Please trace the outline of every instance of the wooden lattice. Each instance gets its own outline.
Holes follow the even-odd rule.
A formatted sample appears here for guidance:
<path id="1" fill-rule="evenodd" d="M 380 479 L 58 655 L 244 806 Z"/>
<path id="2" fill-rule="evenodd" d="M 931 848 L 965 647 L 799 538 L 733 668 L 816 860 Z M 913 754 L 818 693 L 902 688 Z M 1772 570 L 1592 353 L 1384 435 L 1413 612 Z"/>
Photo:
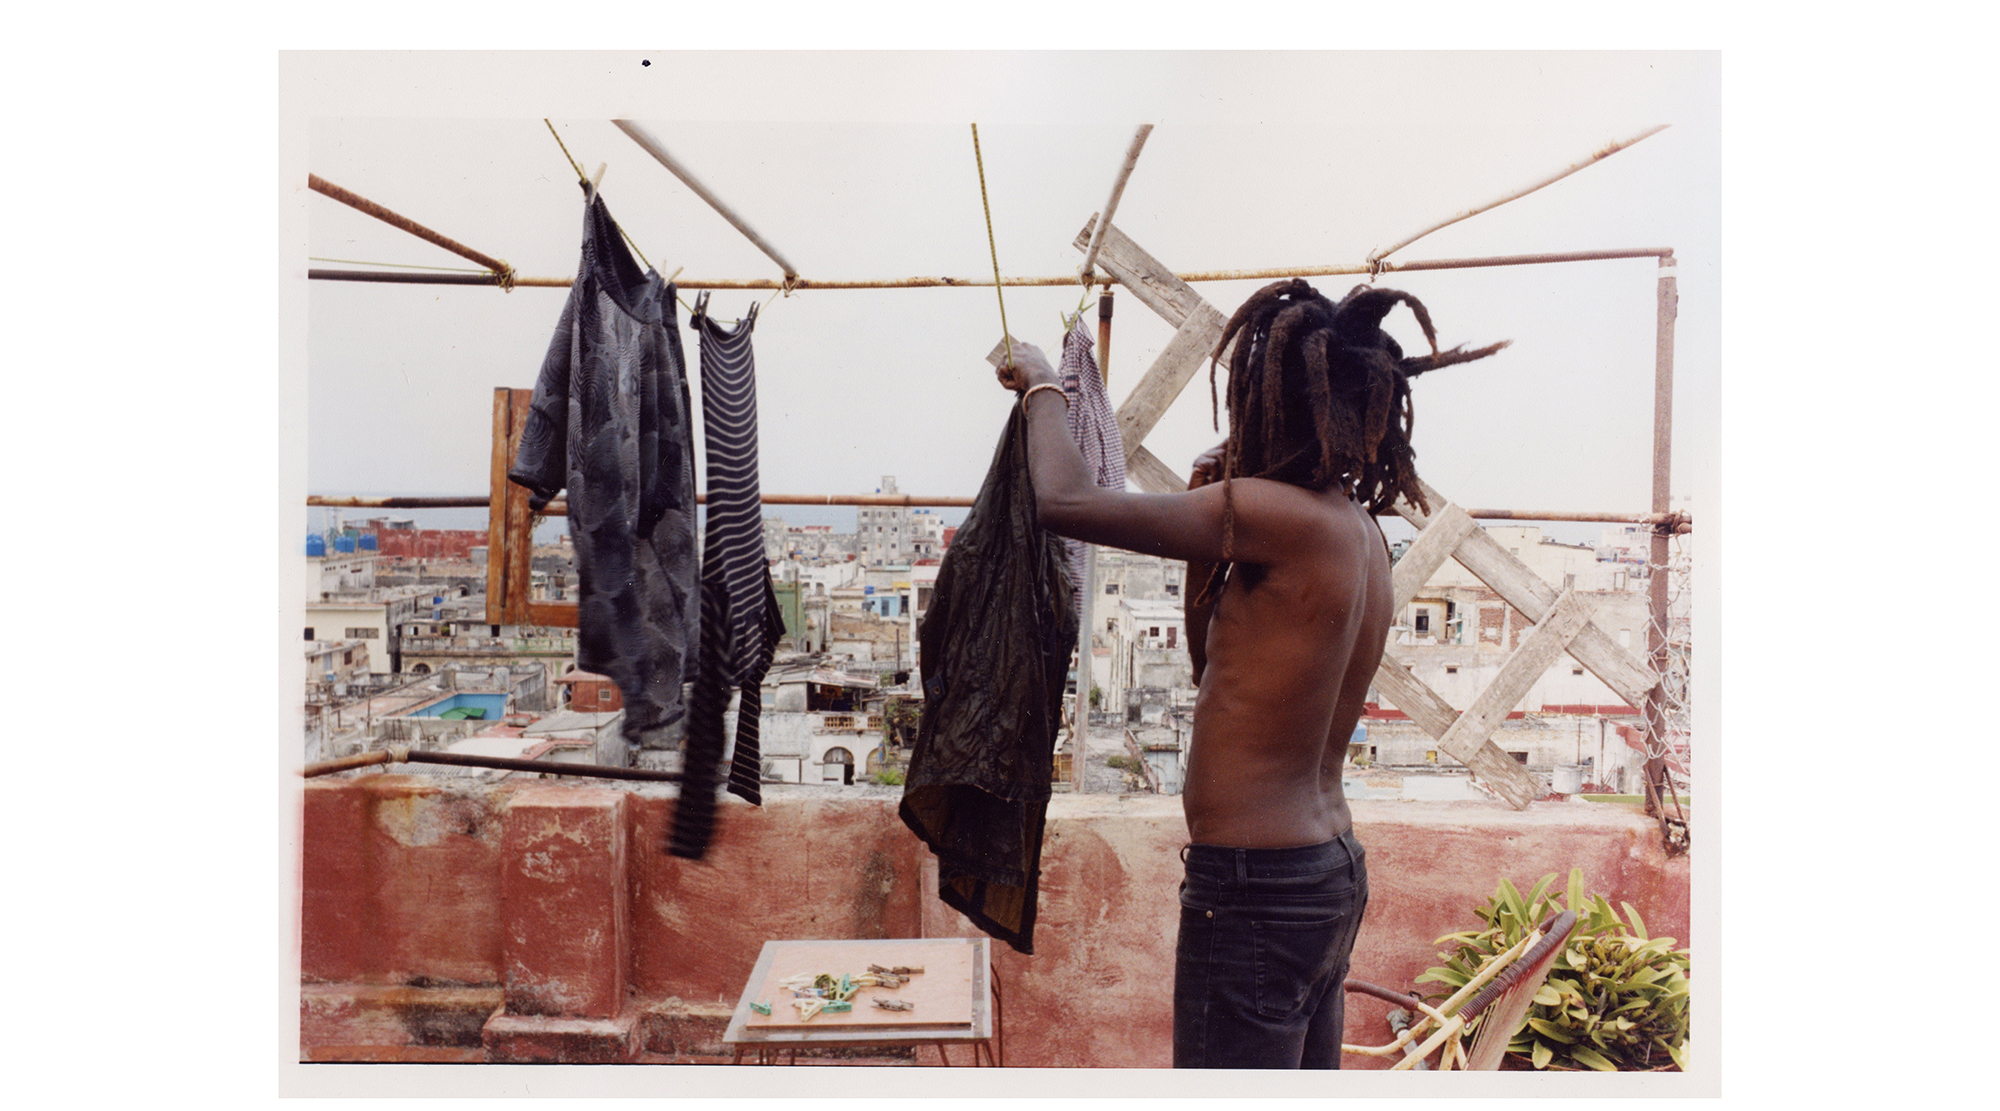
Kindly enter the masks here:
<path id="1" fill-rule="evenodd" d="M 1400 612 L 1444 561 L 1454 558 L 1536 626 L 1470 707 L 1460 712 L 1413 675 L 1391 645 L 1375 677 L 1375 686 L 1489 788 L 1519 810 L 1545 792 L 1534 776 L 1492 742 L 1492 733 L 1560 654 L 1567 652 L 1631 705 L 1641 705 L 1656 682 L 1654 674 L 1591 619 L 1591 601 L 1574 591 L 1556 592 L 1460 509 L 1427 485 L 1422 490 L 1433 511 L 1428 516 L 1403 499 L 1394 510 L 1421 531 L 1393 572 L 1394 611 Z M 1175 328 L 1177 332 L 1118 409 L 1118 419 L 1126 450 L 1128 477 L 1144 491 L 1161 493 L 1185 491 L 1186 483 L 1142 445 L 1144 439 L 1214 349 L 1228 319 L 1113 225 L 1107 227 L 1097 262 L 1104 271 Z M 1076 239 L 1078 249 L 1087 249 L 1095 219 Z"/>

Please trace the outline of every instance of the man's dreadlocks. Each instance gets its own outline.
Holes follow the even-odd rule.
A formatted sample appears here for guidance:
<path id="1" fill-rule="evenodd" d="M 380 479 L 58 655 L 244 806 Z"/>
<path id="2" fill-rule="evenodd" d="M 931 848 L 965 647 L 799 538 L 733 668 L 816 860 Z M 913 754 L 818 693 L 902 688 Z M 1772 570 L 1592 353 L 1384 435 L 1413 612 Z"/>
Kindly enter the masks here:
<path id="1" fill-rule="evenodd" d="M 1357 286 L 1336 305 L 1299 278 L 1267 285 L 1249 298 L 1231 318 L 1211 358 L 1211 399 L 1215 405 L 1215 363 L 1234 338 L 1238 341 L 1229 362 L 1227 405 L 1231 418 L 1221 477 L 1225 484 L 1224 552 L 1233 549 L 1233 504 L 1227 484 L 1233 476 L 1270 478 L 1315 490 L 1338 486 L 1374 514 L 1389 508 L 1400 494 L 1428 513 L 1414 466 L 1410 437 L 1414 422 L 1408 379 L 1427 371 L 1492 355 L 1510 340 L 1468 351 L 1462 346 L 1440 354 L 1430 316 L 1420 300 L 1400 291 Z M 1430 344 L 1430 355 L 1407 357 L 1379 324 L 1398 302 L 1409 305 Z"/>

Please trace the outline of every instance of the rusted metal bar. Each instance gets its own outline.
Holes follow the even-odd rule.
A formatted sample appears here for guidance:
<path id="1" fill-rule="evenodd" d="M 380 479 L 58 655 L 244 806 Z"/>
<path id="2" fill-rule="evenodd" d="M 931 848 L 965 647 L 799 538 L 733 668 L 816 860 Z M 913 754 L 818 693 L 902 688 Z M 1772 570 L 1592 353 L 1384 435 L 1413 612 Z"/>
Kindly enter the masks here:
<path id="1" fill-rule="evenodd" d="M 495 276 L 482 284 L 503 284 L 513 275 L 513 268 L 503 260 L 496 259 L 468 247 L 350 191 L 326 181 L 317 175 L 309 174 L 308 184 L 310 188 L 404 231 L 424 239 L 489 269 Z M 457 275 L 462 278 L 481 278 L 476 275 Z"/>
<path id="2" fill-rule="evenodd" d="M 615 119 L 610 121 L 713 208 L 754 245 L 779 265 L 786 278 L 797 278 L 798 270 L 726 204 L 693 175 L 691 171 L 666 151 L 656 139 L 632 120 Z"/>
<path id="3" fill-rule="evenodd" d="M 391 748 L 309 765 L 302 770 L 302 777 L 311 778 L 361 767 L 402 762 L 416 763 L 644 782 L 681 782 L 683 773 L 579 764 L 404 749 L 393 745 Z"/>
<path id="4" fill-rule="evenodd" d="M 1095 261 L 1102 245 L 1105 229 L 1109 227 L 1123 191 L 1144 145 L 1153 128 L 1152 124 L 1142 124 L 1137 130 L 1116 177 L 1108 200 L 1078 272 L 1084 285 L 1088 285 L 1094 277 L 1093 270 Z"/>
<path id="5" fill-rule="evenodd" d="M 388 497 L 316 496 L 307 497 L 307 505 L 347 508 L 488 508 L 491 498 L 484 496 Z"/>
<path id="6" fill-rule="evenodd" d="M 1635 524 L 1683 535 L 1692 531 L 1692 516 L 1685 513 L 1658 513 L 1632 514 L 1530 510 L 1466 509 L 1467 515 L 1480 520 L 1513 520 L 1537 522 L 1598 523 Z"/>
<path id="7" fill-rule="evenodd" d="M 1647 811 L 1661 816 L 1664 834 L 1666 819 L 1662 789 L 1671 785 L 1666 768 L 1665 683 L 1668 664 L 1668 535 L 1657 529 L 1651 539 L 1649 558 L 1652 568 L 1648 593 L 1649 623 L 1648 636 L 1649 662 L 1659 682 L 1648 693 L 1644 710 L 1650 744 L 1645 770 Z M 1654 424 L 1652 509 L 1662 515 L 1670 510 L 1674 332 L 1678 300 L 1674 258 L 1661 257 L 1657 288 L 1655 403 Z"/>
<path id="8" fill-rule="evenodd" d="M 1648 513 L 1585 512 L 1472 508 L 1464 511 L 1474 519 L 1549 522 L 1636 524 L 1683 534 L 1693 531 L 1692 516 L 1684 512 Z M 838 505 L 908 507 L 970 507 L 975 499 L 962 496 L 953 497 L 896 494 L 810 495 L 765 493 L 761 499 L 764 504 L 791 505 Z M 392 497 L 359 497 L 324 495 L 308 495 L 306 505 L 343 508 L 490 508 L 491 498 L 484 496 Z M 542 514 L 551 517 L 567 515 L 566 499 L 553 499 Z M 697 495 L 697 502 L 706 502 L 706 495 Z"/>
<path id="9" fill-rule="evenodd" d="M 1102 383 L 1108 387 L 1109 381 L 1109 355 L 1111 346 L 1114 305 L 1112 285 L 1109 281 L 1102 284 L 1099 305 L 1099 325 L 1097 361 Z"/>
<path id="10" fill-rule="evenodd" d="M 306 765 L 301 774 L 305 777 L 310 778 L 370 766 L 389 763 L 394 759 L 388 750 L 378 750 Z"/>
<path id="11" fill-rule="evenodd" d="M 763 494 L 762 501 L 766 504 L 793 505 L 841 505 L 907 507 L 970 507 L 976 499 L 964 496 L 930 496 L 895 494 L 827 495 Z M 358 497 L 323 495 L 308 495 L 306 505 L 345 508 L 491 508 L 491 496 L 386 497 Z M 556 498 L 542 511 L 541 516 L 567 516 L 566 498 Z M 706 503 L 706 494 L 697 494 L 697 503 Z"/>
<path id="12" fill-rule="evenodd" d="M 1485 257 L 1424 260 L 1379 265 L 1335 264 L 1237 270 L 1186 271 L 1174 275 L 1184 282 L 1228 281 L 1367 274 L 1374 272 L 1410 272 L 1645 258 L 1672 258 L 1672 248 L 1630 248 Z M 836 290 L 986 287 L 995 285 L 992 278 L 950 277 L 915 277 L 899 279 L 823 280 L 802 277 L 788 284 L 792 290 Z M 414 284 L 498 285 L 499 281 L 490 275 L 349 270 L 309 268 L 309 279 Z M 679 289 L 738 290 L 778 290 L 787 288 L 787 282 L 770 279 L 688 279 L 676 280 Z M 1076 286 L 1076 277 L 1002 277 L 1000 284 L 1007 287 Z M 566 277 L 516 277 L 511 282 L 516 287 L 568 288 L 574 279 Z"/>

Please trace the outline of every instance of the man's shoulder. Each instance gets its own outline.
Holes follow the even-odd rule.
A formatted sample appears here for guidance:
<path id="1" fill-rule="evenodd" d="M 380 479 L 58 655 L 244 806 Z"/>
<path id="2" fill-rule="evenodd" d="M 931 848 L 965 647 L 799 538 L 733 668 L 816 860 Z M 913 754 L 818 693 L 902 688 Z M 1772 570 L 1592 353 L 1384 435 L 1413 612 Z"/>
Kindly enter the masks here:
<path id="1" fill-rule="evenodd" d="M 1237 480 L 1240 484 L 1235 510 L 1237 530 L 1253 529 L 1264 534 L 1279 562 L 1299 559 L 1353 565 L 1369 559 L 1383 544 L 1381 533 L 1366 509 L 1340 488 L 1316 490 L 1273 479 L 1249 478 Z"/>

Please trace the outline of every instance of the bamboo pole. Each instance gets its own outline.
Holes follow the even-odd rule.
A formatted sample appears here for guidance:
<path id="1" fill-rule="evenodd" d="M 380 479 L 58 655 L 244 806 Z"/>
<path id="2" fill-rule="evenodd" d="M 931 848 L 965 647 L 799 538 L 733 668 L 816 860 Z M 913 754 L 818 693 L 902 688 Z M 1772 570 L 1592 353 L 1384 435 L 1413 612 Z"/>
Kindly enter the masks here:
<path id="1" fill-rule="evenodd" d="M 662 145 L 634 121 L 614 118 L 613 123 L 686 185 L 779 266 L 787 279 L 795 279 L 799 271 L 765 240 L 740 216 L 696 178 L 692 172 L 669 154 Z M 681 288 L 692 288 L 684 283 Z"/>
<path id="2" fill-rule="evenodd" d="M 1094 276 L 1094 264 L 1102 244 L 1105 230 L 1110 224 L 1125 187 L 1143 147 L 1153 128 L 1152 124 L 1142 124 L 1138 128 L 1114 182 L 1108 201 L 1098 222 L 1079 272 L 1083 284 L 1089 285 Z"/>
<path id="3" fill-rule="evenodd" d="M 1438 230 L 1537 191 L 1666 129 L 1665 124 L 1652 127 L 1629 139 L 1611 143 L 1584 159 L 1532 184 L 1505 195 L 1496 200 L 1465 210 L 1404 239 L 1389 247 L 1375 250 L 1367 257 L 1371 263 L 1379 262 L 1391 254 Z"/>
<path id="4" fill-rule="evenodd" d="M 463 277 L 481 277 L 479 284 L 506 284 L 514 269 L 503 260 L 490 257 L 352 192 L 329 182 L 315 174 L 309 174 L 308 182 L 309 188 L 382 221 L 477 263 L 493 272 L 491 277 L 467 275 Z"/>
<path id="5" fill-rule="evenodd" d="M 1588 251 L 1427 260 L 1371 266 L 1363 264 L 1333 264 L 1239 270 L 1188 271 L 1174 275 L 1185 282 L 1256 280 L 1342 275 L 1364 275 L 1376 272 L 1406 272 L 1646 258 L 1672 257 L 1671 248 L 1632 248 Z M 769 279 L 687 279 L 676 282 L 678 288 L 686 290 L 837 290 L 986 287 L 995 285 L 992 278 L 922 276 L 897 279 L 832 280 L 800 278 L 789 282 Z M 445 273 L 438 274 L 313 268 L 307 273 L 308 279 L 412 284 L 499 285 L 492 275 Z M 999 284 L 1009 287 L 1076 286 L 1076 276 L 1003 278 Z M 573 283 L 570 277 L 515 277 L 513 286 L 567 288 Z"/>

